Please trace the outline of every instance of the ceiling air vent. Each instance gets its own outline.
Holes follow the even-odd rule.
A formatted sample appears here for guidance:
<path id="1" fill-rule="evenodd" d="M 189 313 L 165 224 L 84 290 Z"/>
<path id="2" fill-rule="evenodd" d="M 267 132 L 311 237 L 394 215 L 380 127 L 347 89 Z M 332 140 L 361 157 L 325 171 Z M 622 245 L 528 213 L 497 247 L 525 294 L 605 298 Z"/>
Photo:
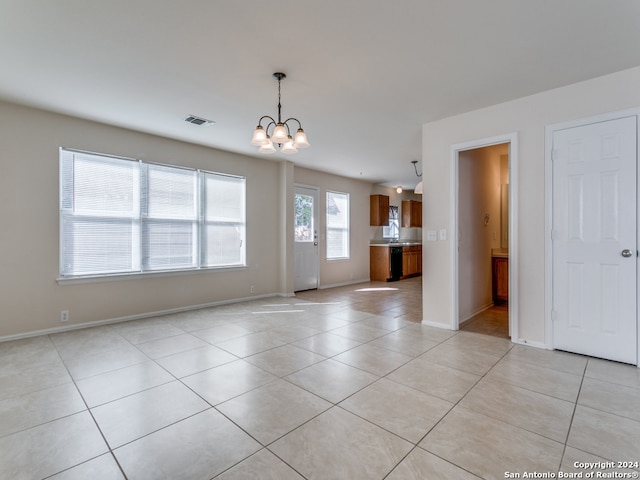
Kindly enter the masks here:
<path id="1" fill-rule="evenodd" d="M 188 115 L 184 120 L 189 123 L 200 126 L 209 126 L 215 123 L 214 121 L 206 119 L 192 115 Z"/>

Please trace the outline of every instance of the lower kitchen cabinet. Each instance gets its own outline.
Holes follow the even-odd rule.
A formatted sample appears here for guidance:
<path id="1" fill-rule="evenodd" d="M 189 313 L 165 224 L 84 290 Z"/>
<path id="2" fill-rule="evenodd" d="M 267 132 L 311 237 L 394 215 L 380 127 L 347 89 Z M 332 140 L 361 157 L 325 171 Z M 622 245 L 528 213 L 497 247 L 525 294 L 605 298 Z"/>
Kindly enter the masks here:
<path id="1" fill-rule="evenodd" d="M 410 246 L 408 247 L 403 247 L 403 274 L 401 278 L 406 278 L 421 275 L 422 271 L 422 246 Z"/>
<path id="2" fill-rule="evenodd" d="M 494 256 L 492 259 L 492 280 L 493 300 L 495 305 L 507 304 L 509 297 L 509 259 L 506 257 L 498 257 Z"/>
<path id="3" fill-rule="evenodd" d="M 387 246 L 370 246 L 370 281 L 386 281 L 391 277 L 390 268 L 390 248 Z"/>
<path id="4" fill-rule="evenodd" d="M 370 277 L 371 281 L 385 281 L 402 279 L 422 275 L 422 245 L 404 246 L 399 247 L 392 244 L 388 245 L 370 246 Z M 402 248 L 401 260 L 402 268 L 401 276 L 398 272 L 400 266 L 395 267 L 395 254 L 392 259 L 391 250 Z"/>

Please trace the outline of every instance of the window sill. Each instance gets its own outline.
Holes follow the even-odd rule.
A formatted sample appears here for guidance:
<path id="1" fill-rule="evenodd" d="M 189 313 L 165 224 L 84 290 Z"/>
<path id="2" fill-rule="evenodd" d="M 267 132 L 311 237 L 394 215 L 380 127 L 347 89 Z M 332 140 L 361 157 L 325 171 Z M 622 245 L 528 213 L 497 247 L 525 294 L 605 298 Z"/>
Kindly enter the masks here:
<path id="1" fill-rule="evenodd" d="M 222 272 L 244 270 L 248 269 L 246 265 L 236 265 L 238 266 L 218 267 L 213 267 L 196 269 L 182 270 L 172 270 L 145 272 L 141 272 L 101 275 L 92 275 L 72 277 L 60 277 L 56 278 L 56 282 L 60 285 L 68 285 L 94 283 L 128 280 L 136 280 L 148 278 L 177 276 L 194 275 Z"/>

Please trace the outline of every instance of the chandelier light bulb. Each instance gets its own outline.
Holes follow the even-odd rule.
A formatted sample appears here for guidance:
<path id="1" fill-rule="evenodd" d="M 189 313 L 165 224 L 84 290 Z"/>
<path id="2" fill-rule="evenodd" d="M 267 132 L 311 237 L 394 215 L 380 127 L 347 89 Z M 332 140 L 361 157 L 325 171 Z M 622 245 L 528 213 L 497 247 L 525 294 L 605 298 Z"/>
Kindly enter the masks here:
<path id="1" fill-rule="evenodd" d="M 298 148 L 306 148 L 310 146 L 309 142 L 303 129 L 299 128 L 296 133 L 294 139 L 294 145 Z"/>
<path id="2" fill-rule="evenodd" d="M 283 144 L 287 141 L 288 137 L 287 130 L 283 123 L 278 123 L 275 127 L 272 136 L 272 140 L 274 143 Z"/>
<path id="3" fill-rule="evenodd" d="M 261 125 L 258 125 L 255 130 L 252 137 L 251 144 L 256 146 L 260 146 L 264 145 L 268 142 L 267 139 L 267 135 L 265 131 Z"/>
<path id="4" fill-rule="evenodd" d="M 281 152 L 285 154 L 289 154 L 296 153 L 297 149 L 294 144 L 292 137 L 289 135 L 287 140 L 285 142 L 281 148 Z"/>
<path id="5" fill-rule="evenodd" d="M 265 143 L 259 148 L 259 152 L 265 154 L 272 154 L 276 152 L 276 150 L 271 140 L 267 134 L 266 139 L 266 143 Z"/>

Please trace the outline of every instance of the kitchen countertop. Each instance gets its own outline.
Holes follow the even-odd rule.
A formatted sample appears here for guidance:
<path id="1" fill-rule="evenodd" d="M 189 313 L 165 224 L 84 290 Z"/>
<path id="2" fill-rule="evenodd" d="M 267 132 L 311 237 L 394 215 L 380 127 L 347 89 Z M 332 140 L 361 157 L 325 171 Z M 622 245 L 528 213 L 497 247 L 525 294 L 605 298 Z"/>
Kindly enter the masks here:
<path id="1" fill-rule="evenodd" d="M 503 249 L 502 248 L 498 249 L 492 249 L 492 257 L 505 258 L 509 258 L 509 249 L 507 248 Z"/>

